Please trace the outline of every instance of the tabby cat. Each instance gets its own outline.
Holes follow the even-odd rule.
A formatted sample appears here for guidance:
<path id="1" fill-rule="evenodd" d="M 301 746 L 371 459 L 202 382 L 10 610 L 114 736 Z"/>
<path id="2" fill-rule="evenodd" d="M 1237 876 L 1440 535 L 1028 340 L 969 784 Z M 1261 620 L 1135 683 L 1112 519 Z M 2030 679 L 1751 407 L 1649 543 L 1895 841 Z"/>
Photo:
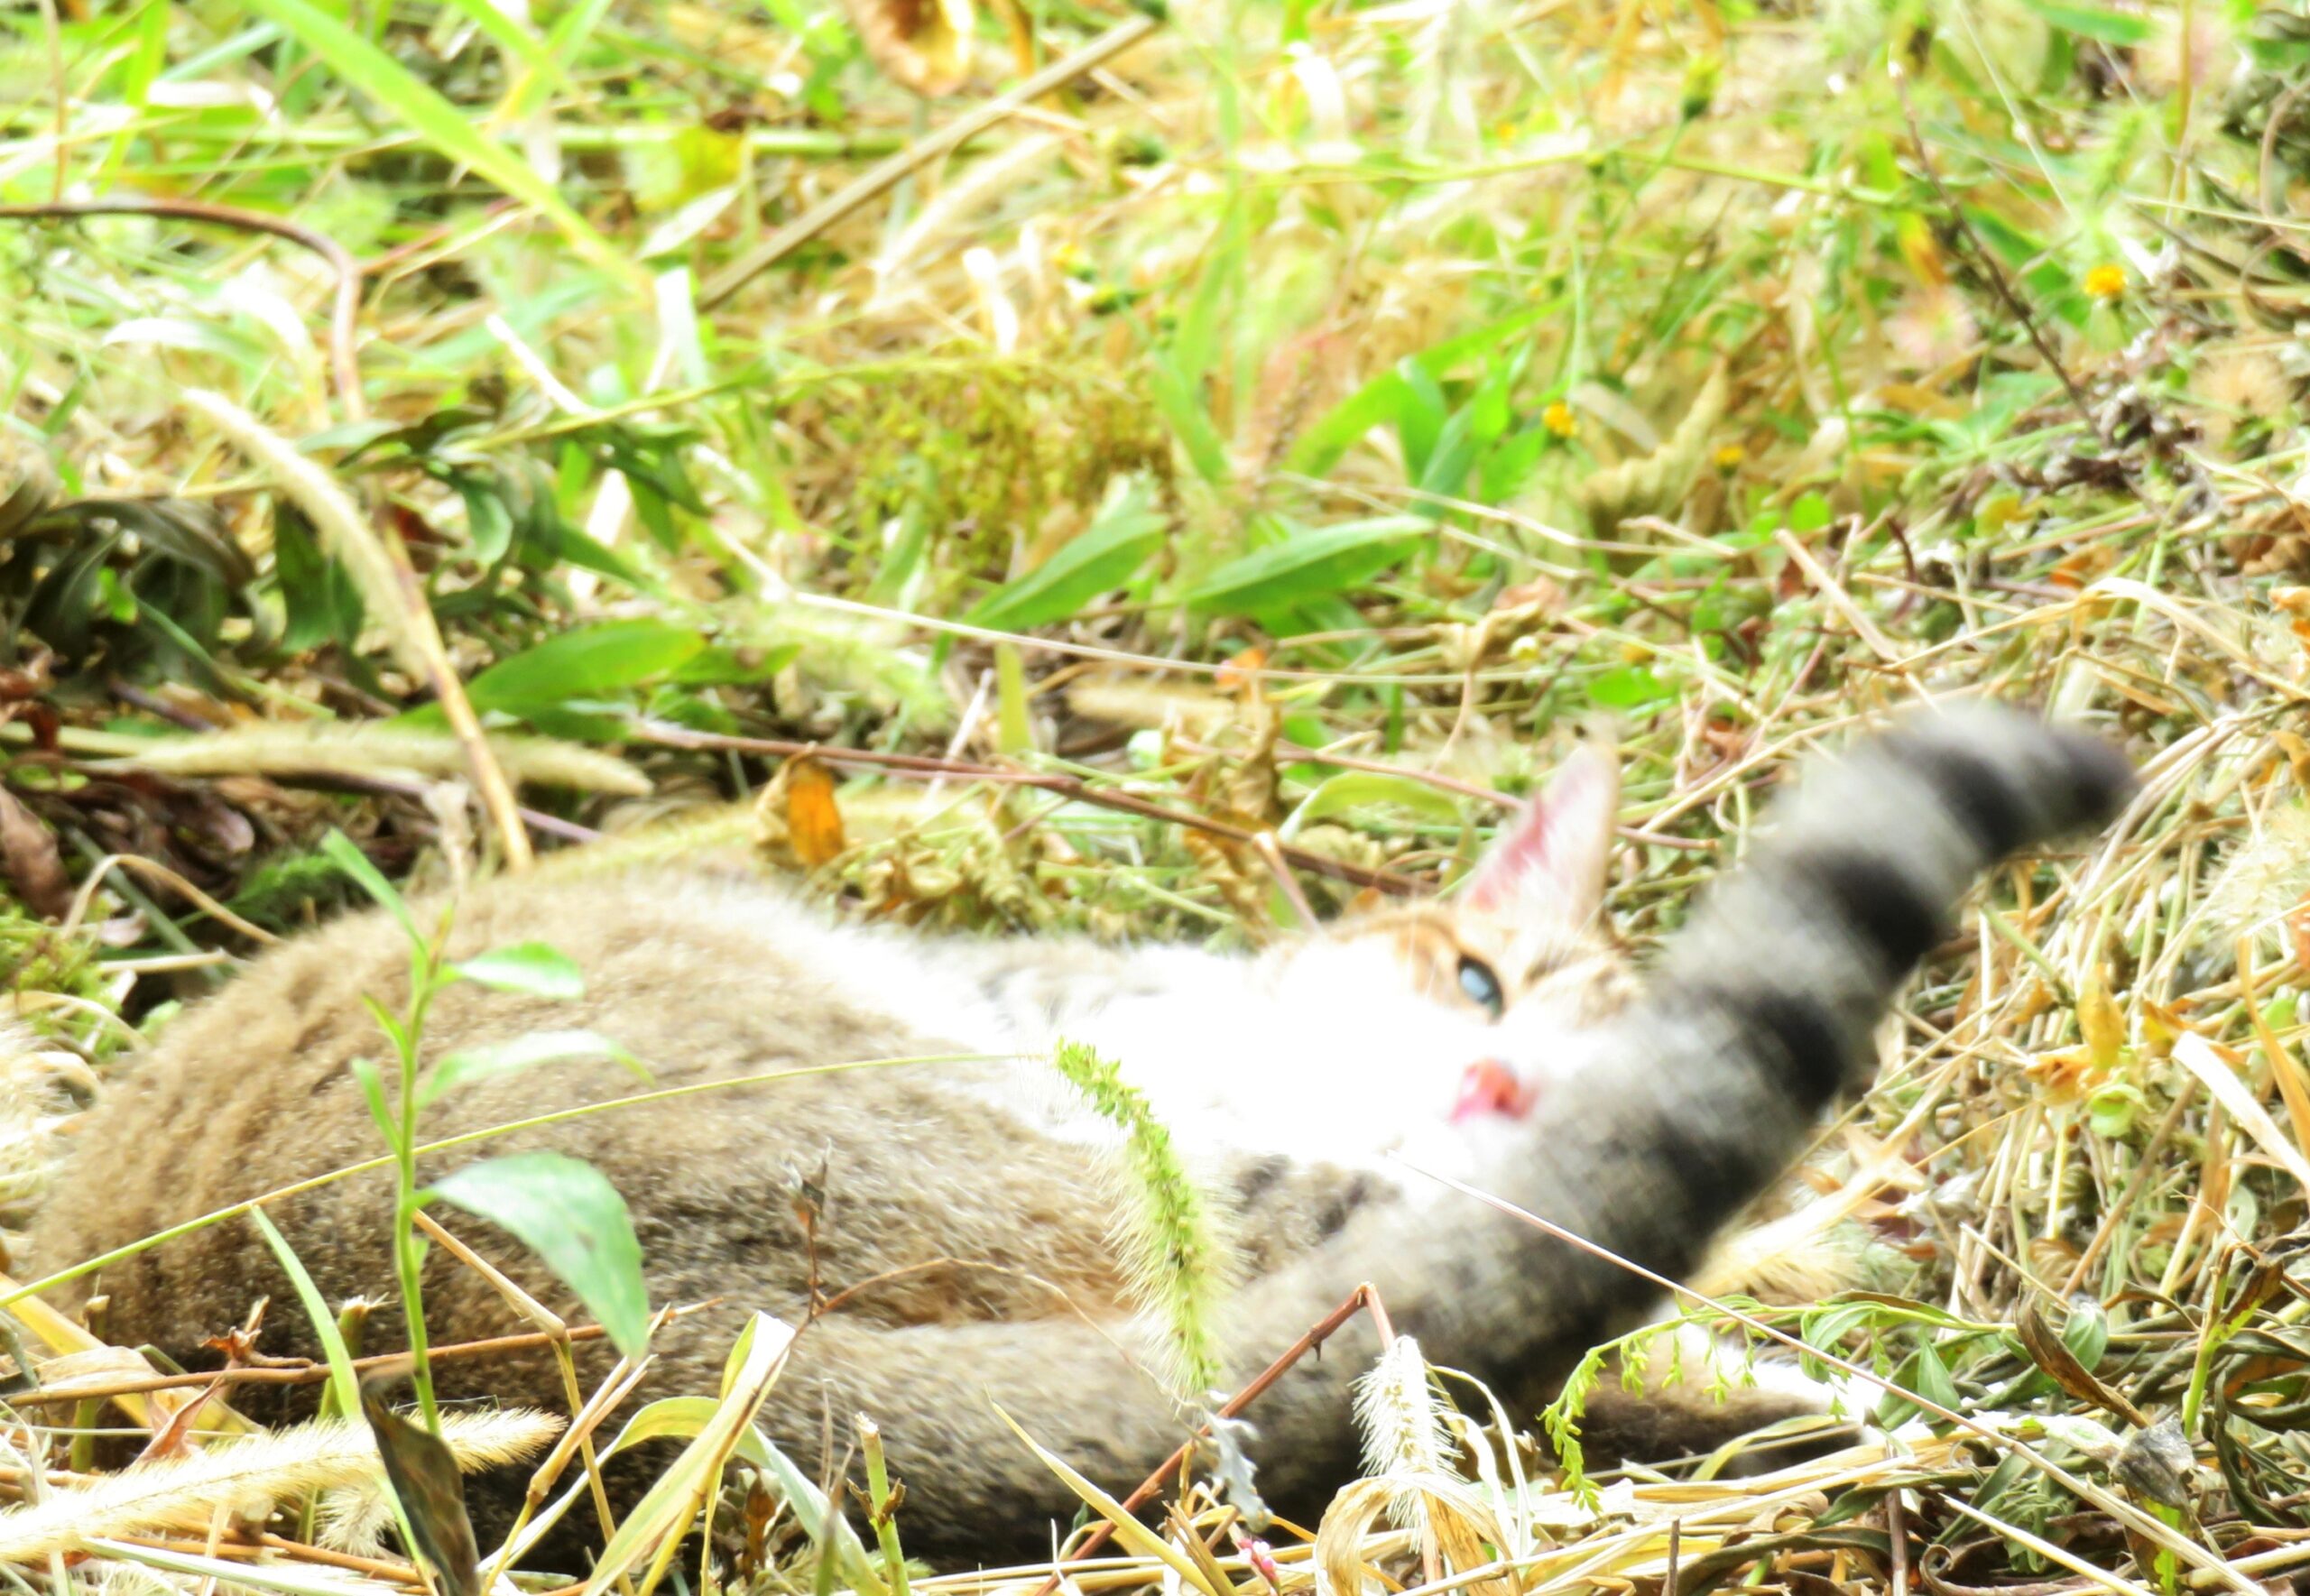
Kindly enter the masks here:
<path id="1" fill-rule="evenodd" d="M 719 1302 L 661 1331 L 643 1397 L 716 1390 L 734 1332 L 756 1310 L 802 1322 L 814 1282 L 845 1302 L 802 1333 L 762 1413 L 766 1432 L 809 1467 L 861 1411 L 875 1417 L 906 1490 L 901 1522 L 908 1552 L 946 1564 L 1045 1556 L 1079 1504 L 995 1411 L 1119 1495 L 1182 1440 L 1189 1413 L 1165 1386 L 1115 1244 L 1114 1132 L 1061 1082 L 1047 1057 L 1061 1038 L 1095 1047 L 1144 1093 L 1221 1216 L 1234 1255 L 1223 1384 L 1239 1384 L 1366 1280 L 1435 1362 L 1472 1372 L 1529 1410 L 1579 1355 L 1654 1303 L 1643 1281 L 1432 1179 L 1464 1180 L 1672 1278 L 1790 1161 L 1821 1107 L 1868 1066 L 1877 1019 L 1978 873 L 2006 853 L 2108 817 L 2130 789 L 2129 766 L 2102 742 L 2010 711 L 1970 707 L 1915 715 L 1814 773 L 1634 984 L 1600 936 L 1597 912 L 1618 787 L 1609 758 L 1578 755 L 1453 899 L 1372 914 L 1256 957 L 1040 940 L 979 942 L 840 926 L 771 885 L 692 870 L 495 880 L 457 904 L 452 954 L 542 938 L 574 958 L 586 995 L 560 1003 L 460 984 L 438 1001 L 425 1036 L 430 1055 L 581 1026 L 617 1040 L 669 1087 L 865 1059 L 935 1059 L 756 1083 L 524 1131 L 482 1149 L 563 1149 L 605 1170 L 633 1208 L 653 1302 Z M 351 1061 L 387 1055 L 363 997 L 398 1008 L 410 978 L 402 931 L 379 913 L 348 916 L 266 954 L 219 995 L 182 1015 L 85 1122 L 32 1238 L 35 1275 L 379 1150 Z M 198 1232 L 104 1271 L 108 1333 L 191 1363 L 268 1292 L 267 1352 L 315 1353 L 282 1276 L 254 1229 L 236 1221 Z M 1359 1468 L 1349 1383 L 1372 1362 L 1372 1330 L 1359 1321 L 1280 1379 L 1252 1408 L 1260 1485 L 1275 1508 L 1307 1519 Z M 269 1211 L 330 1299 L 392 1291 L 382 1173 L 276 1202 Z M 485 1080 L 430 1110 L 426 1135 L 447 1136 L 638 1089 L 607 1061 Z M 436 1249 L 424 1289 L 435 1343 L 522 1330 L 490 1283 Z M 562 1384 L 544 1356 L 441 1364 L 443 1395 L 562 1406 Z M 569 1296 L 517 1246 L 449 1217 L 528 1291 L 575 1317 Z M 793 1184 L 825 1162 L 828 1204 L 808 1244 Z M 522 1490 L 513 1477 L 476 1483 L 485 1524 Z M 399 1343 L 387 1314 L 371 1324 L 372 1350 Z M 476 1156 L 461 1149 L 420 1172 L 436 1176 Z"/>

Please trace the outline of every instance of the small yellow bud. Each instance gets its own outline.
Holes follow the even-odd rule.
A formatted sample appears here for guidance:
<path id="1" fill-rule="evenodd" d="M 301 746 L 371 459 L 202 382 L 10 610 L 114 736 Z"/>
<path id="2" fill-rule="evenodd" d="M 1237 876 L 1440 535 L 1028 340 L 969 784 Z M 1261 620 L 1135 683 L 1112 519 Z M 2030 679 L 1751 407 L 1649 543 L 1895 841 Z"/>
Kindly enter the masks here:
<path id="1" fill-rule="evenodd" d="M 1548 432 L 1560 438 L 1571 438 L 1576 430 L 1576 419 L 1570 406 L 1562 400 L 1553 401 L 1544 409 L 1541 419 L 1543 425 Z"/>
<path id="2" fill-rule="evenodd" d="M 2084 291 L 2092 297 L 2106 300 L 2112 300 L 2121 297 L 2125 292 L 2128 285 L 2126 273 L 2122 266 L 2113 263 L 2103 263 L 2093 267 L 2084 276 L 2083 285 Z"/>
<path id="3" fill-rule="evenodd" d="M 1719 469 L 1728 471 L 1738 468 L 1745 460 L 1745 447 L 1738 443 L 1731 443 L 1720 447 L 1714 453 L 1714 461 Z"/>

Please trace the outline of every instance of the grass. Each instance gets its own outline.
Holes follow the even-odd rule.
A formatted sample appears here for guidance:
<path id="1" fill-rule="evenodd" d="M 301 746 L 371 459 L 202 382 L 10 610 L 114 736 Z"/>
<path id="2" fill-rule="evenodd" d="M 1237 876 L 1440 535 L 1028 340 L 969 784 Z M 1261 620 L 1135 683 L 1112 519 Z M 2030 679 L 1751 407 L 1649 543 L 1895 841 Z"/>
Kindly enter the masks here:
<path id="1" fill-rule="evenodd" d="M 2144 761 L 2148 791 L 2120 834 L 2031 872 L 1913 991 L 1880 1087 L 1819 1139 L 1816 1184 L 1896 1256 L 1887 1294 L 1767 1316 L 1946 1410 L 1918 1435 L 1757 1480 L 1490 1476 L 1403 1531 L 1348 1511 L 1321 1554 L 1379 1561 L 1421 1590 L 1775 1581 L 2197 1591 L 2290 1577 L 2305 1551 L 2302 1302 L 2285 1266 L 2305 1211 L 2303 686 L 2310 544 L 2300 506 L 2304 26 L 2223 0 L 2164 5 L 1182 5 L 1142 41 L 932 160 L 935 138 L 1020 75 L 1010 23 L 981 15 L 975 70 L 950 97 L 917 102 L 825 4 L 187 6 L 59 3 L 0 17 L 0 946 L 24 1022 L 3 1203 L 21 1221 L 40 1138 L 126 1045 L 258 946 L 345 900 L 321 843 L 340 829 L 395 881 L 753 836 L 864 913 L 916 923 L 1262 943 L 1371 892 L 1424 891 L 1448 876 L 1597 709 L 1620 718 L 1629 784 L 1616 923 L 1641 946 L 1732 855 L 1787 762 L 1915 694 L 2009 694 L 2100 718 Z M 1319 1553 L 1287 1536 L 1187 1562 L 1201 1582 L 1298 1587 Z M 1033 65 L 1087 45 L 1133 14 L 1061 5 L 1026 14 Z M 392 1555 L 313 1551 L 292 1513 L 281 1578 L 407 1579 Z M 1142 1589 L 1178 1567 L 1142 1554 L 1083 1564 L 1084 1589 Z M 2176 1421 L 2197 1472 L 2163 1484 L 2139 1419 Z M 733 1565 L 764 1588 L 816 1579 L 770 1538 Z M 170 1577 L 194 1583 L 231 1537 L 173 1543 Z M 855 1547 L 816 1566 L 862 1589 L 883 1561 Z M 844 188 L 893 155 L 894 187 L 854 205 Z"/>

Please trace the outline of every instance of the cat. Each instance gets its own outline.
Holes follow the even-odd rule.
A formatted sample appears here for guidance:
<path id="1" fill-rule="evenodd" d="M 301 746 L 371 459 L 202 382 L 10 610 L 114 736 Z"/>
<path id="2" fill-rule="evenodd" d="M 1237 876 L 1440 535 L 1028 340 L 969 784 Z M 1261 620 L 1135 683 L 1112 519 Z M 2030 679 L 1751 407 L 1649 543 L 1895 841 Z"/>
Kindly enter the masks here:
<path id="1" fill-rule="evenodd" d="M 604 1169 L 632 1205 L 654 1303 L 720 1301 L 660 1331 L 643 1396 L 716 1391 L 734 1333 L 757 1309 L 801 1323 L 814 1282 L 850 1298 L 804 1330 L 762 1413 L 764 1430 L 800 1460 L 871 1414 L 907 1490 L 900 1519 L 908 1553 L 946 1565 L 1047 1556 L 1078 1503 L 995 1412 L 1119 1495 L 1182 1440 L 1188 1419 L 1140 1352 L 1116 1245 L 1111 1127 L 1075 1099 L 1046 1058 L 1059 1038 L 1095 1047 L 1142 1090 L 1224 1219 L 1235 1254 L 1221 1382 L 1233 1389 L 1366 1280 L 1435 1362 L 1475 1373 L 1529 1414 L 1578 1357 L 1658 1300 L 1632 1274 L 1474 1203 L 1432 1176 L 1465 1180 L 1671 1278 L 1686 1276 L 1714 1233 L 1791 1160 L 1819 1109 L 1868 1066 L 1873 1026 L 1977 874 L 2006 853 L 2111 816 L 2130 789 L 2130 768 L 2109 745 L 2012 711 L 1976 707 L 1916 715 L 1811 774 L 1635 984 L 1598 925 L 1617 781 L 1608 757 L 1578 755 L 1449 901 L 1383 910 L 1250 959 L 1181 948 L 941 939 L 840 925 L 769 884 L 685 869 L 491 881 L 457 903 L 452 954 L 543 938 L 576 960 L 588 984 L 574 1002 L 453 986 L 431 1011 L 429 1054 L 582 1026 L 623 1043 L 667 1086 L 851 1060 L 974 1056 L 799 1076 L 527 1130 L 481 1149 L 563 1149 Z M 86 1121 L 29 1238 L 34 1277 L 240 1199 L 375 1155 L 379 1142 L 348 1064 L 387 1053 L 361 1000 L 398 1006 L 410 979 L 402 931 L 377 913 L 343 918 L 264 955 L 219 995 L 183 1014 Z M 282 1273 L 253 1227 L 235 1221 L 194 1232 L 105 1270 L 108 1334 L 192 1362 L 268 1292 L 267 1352 L 314 1353 Z M 1349 1388 L 1377 1344 L 1360 1321 L 1280 1379 L 1252 1408 L 1261 1489 L 1276 1509 L 1307 1520 L 1359 1466 Z M 391 1290 L 383 1173 L 278 1201 L 269 1211 L 330 1300 Z M 442 1100 L 422 1127 L 435 1138 L 637 1090 L 628 1072 L 607 1062 L 498 1077 Z M 435 1250 L 424 1289 L 435 1343 L 522 1330 L 488 1282 Z M 562 1406 L 560 1379 L 543 1355 L 438 1365 L 442 1395 Z M 476 1221 L 454 1226 L 557 1312 L 578 1311 L 543 1268 Z M 828 1206 L 808 1245 L 791 1184 L 825 1162 Z M 522 1480 L 476 1480 L 476 1519 L 501 1527 Z M 647 1475 L 621 1459 L 611 1480 L 629 1501 Z M 459 1151 L 420 1168 L 436 1177 L 473 1156 Z M 381 1314 L 370 1348 L 400 1344 Z"/>

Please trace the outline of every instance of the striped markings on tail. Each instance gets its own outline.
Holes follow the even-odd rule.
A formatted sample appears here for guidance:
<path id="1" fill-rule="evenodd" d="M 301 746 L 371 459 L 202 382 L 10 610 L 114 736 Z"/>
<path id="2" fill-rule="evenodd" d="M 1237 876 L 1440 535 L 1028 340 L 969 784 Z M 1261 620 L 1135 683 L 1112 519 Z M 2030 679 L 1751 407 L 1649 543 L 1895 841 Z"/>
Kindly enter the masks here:
<path id="1" fill-rule="evenodd" d="M 1816 811 L 1800 835 L 1782 839 L 1754 868 L 1771 872 L 1774 889 L 1742 901 L 1749 909 L 1776 906 L 1840 931 L 1846 945 L 1869 951 L 1853 968 L 1765 968 L 1739 983 L 1695 979 L 1677 995 L 1728 1029 L 1725 1041 L 1766 1064 L 1769 1073 L 1808 1102 L 1825 1102 L 1843 1086 L 1880 1002 L 1939 942 L 1954 909 L 1935 881 L 1936 867 L 1908 853 L 1911 838 L 1889 830 L 1875 837 L 1824 835 L 1840 816 Z M 1975 856 L 1965 863 L 1968 878 L 2022 847 L 2110 817 L 2133 791 L 2135 773 L 2118 750 L 2100 740 L 2006 713 L 1973 710 L 1937 724 L 1914 723 L 1856 752 L 1864 761 L 1853 773 L 1915 786 L 1964 834 Z M 1736 925 L 1729 928 L 1747 937 L 1770 938 L 1774 927 Z M 1807 937 L 1790 936 L 1790 959 L 1801 964 Z"/>

